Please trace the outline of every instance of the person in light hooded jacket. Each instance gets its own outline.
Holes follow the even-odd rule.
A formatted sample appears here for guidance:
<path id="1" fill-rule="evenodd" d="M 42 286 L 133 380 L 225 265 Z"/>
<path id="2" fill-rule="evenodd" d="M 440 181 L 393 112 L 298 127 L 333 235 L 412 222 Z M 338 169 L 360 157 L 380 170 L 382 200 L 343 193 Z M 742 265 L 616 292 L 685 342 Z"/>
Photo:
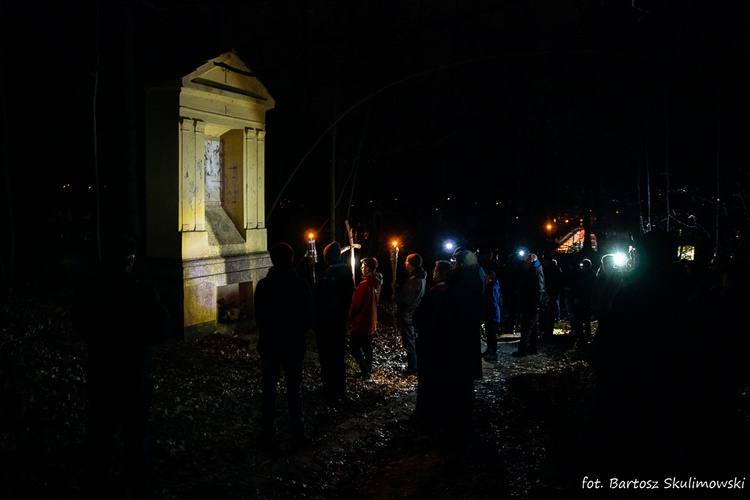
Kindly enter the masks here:
<path id="1" fill-rule="evenodd" d="M 405 263 L 409 276 L 406 282 L 402 284 L 397 297 L 397 311 L 403 345 L 406 355 L 407 366 L 404 374 L 411 375 L 416 375 L 418 371 L 418 364 L 416 346 L 417 333 L 413 323 L 413 315 L 426 290 L 426 280 L 427 274 L 422 266 L 423 260 L 419 254 L 413 253 L 407 256 Z"/>

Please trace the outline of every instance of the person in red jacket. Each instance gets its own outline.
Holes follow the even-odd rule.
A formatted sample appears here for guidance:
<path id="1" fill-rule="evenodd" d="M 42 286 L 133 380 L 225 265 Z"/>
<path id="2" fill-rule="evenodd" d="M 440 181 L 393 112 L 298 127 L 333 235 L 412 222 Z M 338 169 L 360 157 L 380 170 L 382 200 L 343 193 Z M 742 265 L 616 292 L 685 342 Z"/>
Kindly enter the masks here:
<path id="1" fill-rule="evenodd" d="M 361 371 L 359 377 L 367 381 L 372 381 L 372 368 L 373 354 L 372 339 L 377 327 L 377 309 L 383 278 L 377 271 L 378 264 L 377 259 L 370 257 L 361 260 L 363 277 L 354 294 L 351 305 L 348 318 L 351 326 L 350 350 Z"/>

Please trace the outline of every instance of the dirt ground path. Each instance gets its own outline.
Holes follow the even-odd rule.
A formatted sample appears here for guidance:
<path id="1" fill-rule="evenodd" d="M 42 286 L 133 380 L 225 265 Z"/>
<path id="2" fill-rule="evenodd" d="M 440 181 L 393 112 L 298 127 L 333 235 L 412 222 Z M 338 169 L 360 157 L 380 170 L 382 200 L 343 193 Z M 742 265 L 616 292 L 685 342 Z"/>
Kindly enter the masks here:
<path id="1" fill-rule="evenodd" d="M 548 497 L 564 493 L 568 480 L 563 465 L 574 445 L 589 395 L 590 373 L 587 366 L 561 337 L 559 342 L 541 347 L 540 354 L 521 359 L 512 357 L 518 338 L 512 335 L 501 338 L 499 360 L 494 363 L 483 363 L 484 379 L 475 383 L 477 397 L 474 413 L 474 432 L 468 440 L 456 442 L 427 433 L 413 417 L 416 379 L 409 381 L 411 386 L 358 415 L 351 415 L 317 436 L 317 445 L 310 455 L 327 463 L 327 475 L 334 480 L 325 497 L 348 498 L 515 498 Z M 379 378 L 376 370 L 376 384 L 389 382 Z"/>

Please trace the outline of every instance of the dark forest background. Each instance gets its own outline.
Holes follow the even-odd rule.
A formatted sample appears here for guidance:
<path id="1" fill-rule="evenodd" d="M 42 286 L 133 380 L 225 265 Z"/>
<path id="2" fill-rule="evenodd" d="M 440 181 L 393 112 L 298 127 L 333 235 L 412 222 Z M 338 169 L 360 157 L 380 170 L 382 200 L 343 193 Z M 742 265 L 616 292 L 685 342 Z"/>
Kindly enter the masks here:
<path id="1" fill-rule="evenodd" d="M 0 64 L 3 217 L 2 280 L 8 283 L 44 267 L 97 258 L 98 230 L 118 228 L 144 240 L 143 89 L 152 82 L 179 78 L 219 54 L 233 49 L 269 90 L 278 105 L 267 116 L 266 194 L 269 241 L 289 240 L 302 255 L 305 229 L 320 230 L 320 242 L 343 237 L 344 219 L 350 221 L 365 252 L 387 259 L 387 239 L 398 235 L 405 250 L 439 256 L 438 242 L 447 236 L 471 247 L 489 246 L 504 251 L 515 245 L 541 248 L 580 224 L 597 234 L 599 242 L 621 241 L 657 226 L 699 243 L 707 256 L 715 251 L 744 252 L 748 226 L 748 156 L 746 115 L 748 110 L 750 8 L 745 2 L 655 1 L 390 1 L 341 3 L 331 0 L 249 1 L 226 0 L 78 1 L 39 1 L 11 6 L 2 17 L 2 60 Z"/>

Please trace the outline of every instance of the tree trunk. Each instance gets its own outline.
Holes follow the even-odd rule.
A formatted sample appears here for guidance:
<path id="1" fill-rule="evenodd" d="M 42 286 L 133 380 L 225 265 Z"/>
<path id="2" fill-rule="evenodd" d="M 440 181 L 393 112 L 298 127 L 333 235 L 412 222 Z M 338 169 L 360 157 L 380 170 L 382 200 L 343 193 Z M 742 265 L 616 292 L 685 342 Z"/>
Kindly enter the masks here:
<path id="1" fill-rule="evenodd" d="M 124 152 L 124 171 L 123 180 L 125 187 L 124 198 L 125 210 L 123 226 L 128 233 L 138 241 L 142 241 L 141 228 L 141 217 L 138 175 L 139 168 L 138 125 L 137 81 L 135 38 L 135 19 L 133 3 L 129 3 L 126 7 L 126 17 L 124 57 L 122 68 L 123 73 L 122 78 L 126 104 L 124 112 L 125 137 Z"/>
<path id="2" fill-rule="evenodd" d="M 2 238 L 4 242 L 0 250 L 0 284 L 8 287 L 13 285 L 15 280 L 15 233 L 13 203 L 11 184 L 10 168 L 8 156 L 8 135 L 4 63 L 7 59 L 3 56 L 0 60 L 0 168 L 2 172 L 0 179 L 2 187 L 2 197 L 4 201 L 3 216 L 0 222 L 3 226 L 6 237 Z M 4 25 L 0 29 L 4 29 Z"/>

